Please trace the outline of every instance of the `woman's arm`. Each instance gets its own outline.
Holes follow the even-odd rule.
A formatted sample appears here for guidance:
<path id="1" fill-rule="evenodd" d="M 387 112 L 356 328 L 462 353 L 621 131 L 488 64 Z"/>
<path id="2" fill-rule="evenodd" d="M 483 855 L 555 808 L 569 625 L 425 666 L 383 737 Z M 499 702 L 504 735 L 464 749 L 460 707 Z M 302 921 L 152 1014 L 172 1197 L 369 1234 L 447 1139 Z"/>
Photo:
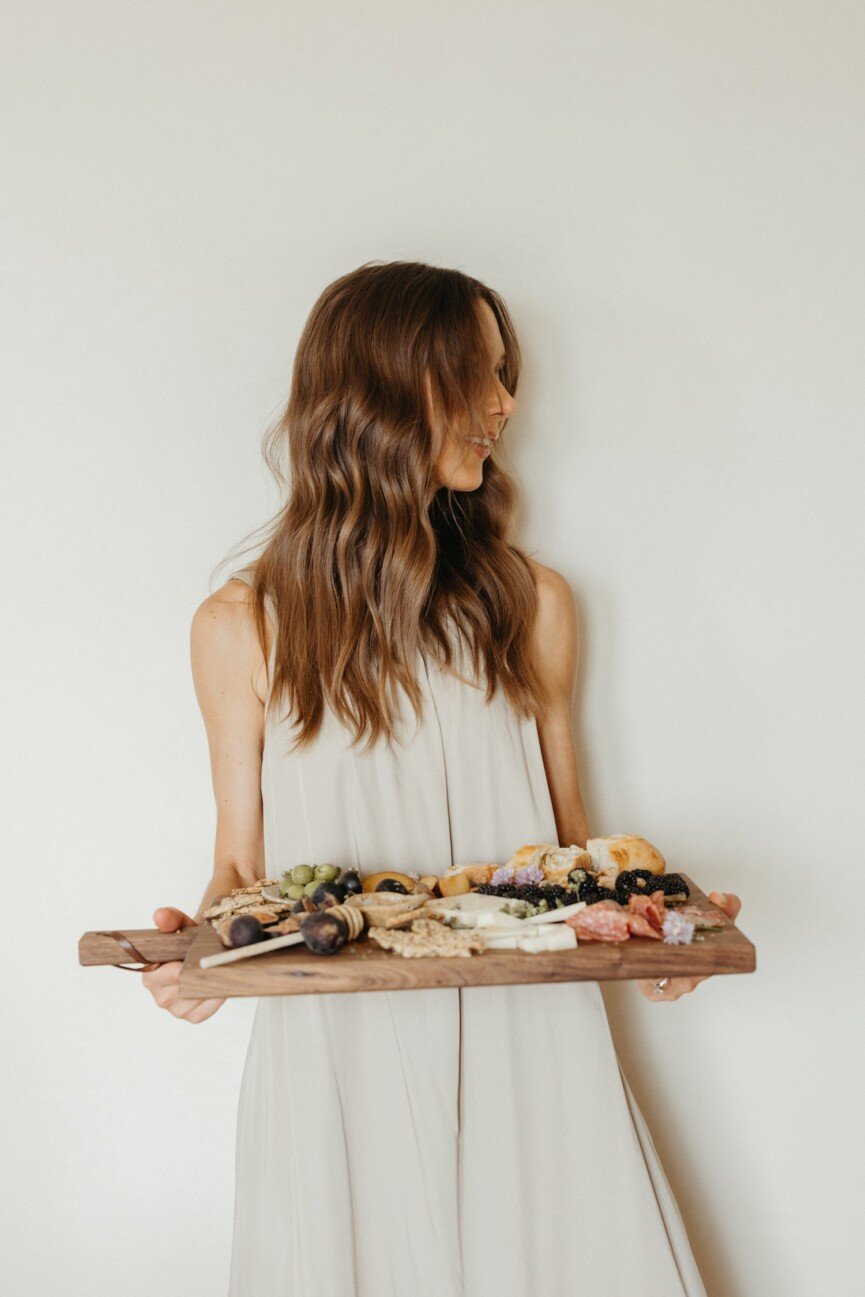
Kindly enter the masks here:
<path id="1" fill-rule="evenodd" d="M 242 580 L 231 580 L 196 608 L 191 627 L 190 650 L 194 685 L 207 736 L 216 809 L 216 825 L 213 873 L 196 916 L 200 916 L 213 896 L 223 894 L 235 887 L 248 886 L 264 876 L 263 813 L 261 795 L 261 769 L 264 733 L 263 657 L 254 626 L 251 589 Z"/>
<path id="2" fill-rule="evenodd" d="M 580 788 L 578 764 L 573 735 L 572 711 L 579 655 L 578 617 L 575 598 L 569 584 L 560 573 L 531 559 L 538 588 L 538 608 L 533 637 L 533 648 L 535 664 L 547 692 L 549 701 L 537 723 L 541 749 L 555 816 L 559 844 L 584 846 L 589 835 L 589 828 Z"/>
<path id="3" fill-rule="evenodd" d="M 217 816 L 213 872 L 195 919 L 174 907 L 160 907 L 153 915 L 157 928 L 170 933 L 199 922 L 211 898 L 263 876 L 264 863 L 260 782 L 264 724 L 262 672 L 266 670 L 251 615 L 251 594 L 245 582 L 232 579 L 197 608 L 192 621 L 190 644 L 194 685 L 207 732 Z M 224 1002 L 222 998 L 189 999 L 179 996 L 180 961 L 170 961 L 142 972 L 142 983 L 160 1007 L 189 1023 L 200 1023 L 213 1015 Z"/>

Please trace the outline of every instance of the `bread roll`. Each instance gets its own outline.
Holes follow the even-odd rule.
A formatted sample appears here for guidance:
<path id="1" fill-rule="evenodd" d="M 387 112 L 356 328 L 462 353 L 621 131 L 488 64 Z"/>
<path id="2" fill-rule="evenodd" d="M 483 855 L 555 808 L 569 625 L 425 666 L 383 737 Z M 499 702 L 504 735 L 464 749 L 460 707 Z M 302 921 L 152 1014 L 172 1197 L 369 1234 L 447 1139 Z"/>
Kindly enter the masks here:
<path id="1" fill-rule="evenodd" d="M 489 882 L 497 866 L 489 863 L 471 863 L 451 866 L 438 879 L 439 889 L 443 896 L 455 895 L 467 892 L 473 887 Z"/>
<path id="2" fill-rule="evenodd" d="M 506 863 L 516 871 L 530 865 L 537 865 L 543 872 L 545 881 L 552 884 L 566 884 L 570 871 L 576 868 L 593 869 L 588 852 L 575 844 L 564 847 L 554 843 L 523 845 Z"/>
<path id="3" fill-rule="evenodd" d="M 515 871 L 530 865 L 540 863 L 540 856 L 544 849 L 553 849 L 553 844 L 534 844 L 521 846 L 506 863 L 508 867 L 513 867 Z"/>
<path id="4" fill-rule="evenodd" d="M 613 887 L 618 874 L 626 870 L 643 869 L 657 875 L 665 873 L 665 859 L 656 848 L 643 837 L 620 834 L 595 838 L 587 840 L 587 851 L 591 861 L 591 869 L 597 874 L 598 882 L 604 887 Z"/>

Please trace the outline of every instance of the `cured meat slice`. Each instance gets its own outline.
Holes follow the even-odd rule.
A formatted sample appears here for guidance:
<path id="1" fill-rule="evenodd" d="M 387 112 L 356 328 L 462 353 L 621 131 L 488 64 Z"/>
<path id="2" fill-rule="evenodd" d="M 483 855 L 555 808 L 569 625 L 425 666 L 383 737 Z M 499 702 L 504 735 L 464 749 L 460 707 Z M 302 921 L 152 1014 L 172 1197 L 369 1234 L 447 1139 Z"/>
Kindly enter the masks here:
<path id="1" fill-rule="evenodd" d="M 707 907 L 697 904 L 681 905 L 676 907 L 677 912 L 689 921 L 694 923 L 697 928 L 709 926 L 723 926 L 729 923 L 728 916 L 714 906 Z"/>
<path id="2" fill-rule="evenodd" d="M 579 940 L 590 940 L 612 942 L 617 942 L 629 939 L 630 935 L 627 912 L 617 902 L 606 900 L 595 903 L 569 917 L 564 921 L 573 927 Z"/>
<path id="3" fill-rule="evenodd" d="M 662 940 L 662 936 L 661 932 L 657 930 L 647 918 L 640 914 L 636 913 L 627 913 L 626 918 L 629 931 L 631 935 L 636 936 L 648 937 L 655 940 Z"/>
<path id="4" fill-rule="evenodd" d="M 628 900 L 628 910 L 631 915 L 639 916 L 660 933 L 662 927 L 665 909 L 664 894 L 658 890 L 649 895 L 641 894 L 632 894 Z"/>

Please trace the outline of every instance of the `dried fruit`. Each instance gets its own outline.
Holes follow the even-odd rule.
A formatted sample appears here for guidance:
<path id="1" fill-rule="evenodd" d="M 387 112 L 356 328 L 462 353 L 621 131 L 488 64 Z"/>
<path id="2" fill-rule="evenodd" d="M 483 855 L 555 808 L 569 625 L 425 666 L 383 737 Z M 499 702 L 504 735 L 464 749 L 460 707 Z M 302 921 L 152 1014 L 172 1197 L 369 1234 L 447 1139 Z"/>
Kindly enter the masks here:
<path id="1" fill-rule="evenodd" d="M 331 881 L 320 881 L 313 891 L 310 898 L 316 909 L 343 903 L 348 892 L 342 883 Z"/>
<path id="2" fill-rule="evenodd" d="M 239 947 L 252 944 L 265 938 L 261 924 L 257 919 L 250 915 L 239 915 L 233 919 L 228 926 L 227 935 L 231 947 Z"/>
<path id="3" fill-rule="evenodd" d="M 322 910 L 305 916 L 300 921 L 300 932 L 307 947 L 316 954 L 335 954 L 348 939 L 348 926 L 343 918 L 326 910 Z"/>

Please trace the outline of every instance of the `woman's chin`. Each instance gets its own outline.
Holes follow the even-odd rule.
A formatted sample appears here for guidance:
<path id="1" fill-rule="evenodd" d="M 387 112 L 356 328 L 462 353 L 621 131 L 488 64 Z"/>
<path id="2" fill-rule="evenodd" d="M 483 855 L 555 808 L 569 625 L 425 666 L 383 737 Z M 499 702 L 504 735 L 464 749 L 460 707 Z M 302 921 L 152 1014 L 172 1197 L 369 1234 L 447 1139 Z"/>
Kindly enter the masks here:
<path id="1" fill-rule="evenodd" d="M 470 465 L 462 466 L 452 473 L 447 481 L 442 481 L 441 485 L 453 490 L 470 492 L 478 489 L 483 483 L 483 461 L 479 460 L 476 467 Z"/>

